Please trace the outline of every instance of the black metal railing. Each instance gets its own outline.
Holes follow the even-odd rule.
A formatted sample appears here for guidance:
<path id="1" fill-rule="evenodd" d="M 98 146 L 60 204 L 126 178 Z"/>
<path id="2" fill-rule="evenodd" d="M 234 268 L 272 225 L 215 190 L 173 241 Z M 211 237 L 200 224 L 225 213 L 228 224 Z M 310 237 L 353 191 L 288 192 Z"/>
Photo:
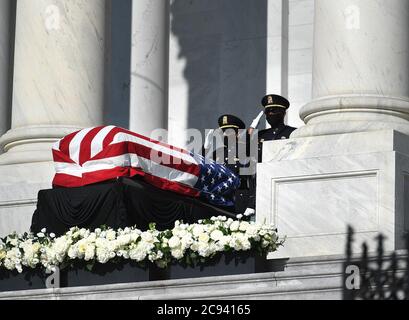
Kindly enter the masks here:
<path id="1" fill-rule="evenodd" d="M 362 244 L 362 253 L 360 257 L 354 256 L 352 250 L 354 239 L 354 230 L 349 226 L 346 250 L 346 259 L 344 267 L 343 296 L 344 300 L 409 300 L 409 256 L 408 252 L 409 246 L 409 236 L 406 236 L 405 241 L 406 251 L 403 250 L 398 252 L 385 253 L 384 248 L 385 237 L 382 235 L 377 236 L 377 249 L 375 255 L 369 255 L 367 242 Z"/>

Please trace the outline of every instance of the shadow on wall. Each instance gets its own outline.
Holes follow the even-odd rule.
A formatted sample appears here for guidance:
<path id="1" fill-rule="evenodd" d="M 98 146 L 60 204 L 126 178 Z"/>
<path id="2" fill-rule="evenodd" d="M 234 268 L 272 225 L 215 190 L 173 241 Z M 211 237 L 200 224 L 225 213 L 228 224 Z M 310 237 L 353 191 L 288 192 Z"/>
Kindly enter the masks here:
<path id="1" fill-rule="evenodd" d="M 188 106 L 189 110 L 187 128 L 196 128 L 201 130 L 216 127 L 218 117 L 224 113 L 230 113 L 239 116 L 248 125 L 261 109 L 259 106 L 261 98 L 265 93 L 266 88 L 267 30 L 267 0 L 212 0 L 208 1 L 198 0 L 173 0 L 170 5 L 171 23 L 170 31 L 177 39 L 179 47 L 179 59 L 186 59 L 186 65 L 183 75 L 188 85 Z"/>

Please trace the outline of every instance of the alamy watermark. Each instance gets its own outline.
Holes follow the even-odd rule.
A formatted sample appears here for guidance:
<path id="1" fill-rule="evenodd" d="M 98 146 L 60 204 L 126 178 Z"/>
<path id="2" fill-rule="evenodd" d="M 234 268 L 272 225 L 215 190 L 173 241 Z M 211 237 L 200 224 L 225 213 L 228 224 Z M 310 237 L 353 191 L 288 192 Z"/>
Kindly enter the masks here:
<path id="1" fill-rule="evenodd" d="M 354 265 L 348 265 L 346 268 L 345 272 L 347 276 L 346 275 L 345 284 L 345 288 L 349 290 L 359 290 L 361 286 L 361 279 L 360 270 L 358 266 Z"/>
<path id="2" fill-rule="evenodd" d="M 54 288 L 60 288 L 61 283 L 60 280 L 60 270 L 58 267 L 54 267 L 50 270 L 48 270 L 47 269 L 46 274 L 52 274 L 46 278 L 46 282 L 45 284 L 47 289 Z"/>
<path id="3" fill-rule="evenodd" d="M 228 164 L 239 165 L 239 175 L 251 175 L 255 174 L 258 160 L 258 132 L 256 129 L 251 135 L 247 134 L 247 130 L 236 130 L 230 129 L 226 130 L 216 129 L 207 129 L 204 136 L 200 130 L 196 129 L 188 129 L 184 134 L 187 139 L 183 149 L 172 145 L 167 145 L 168 137 L 168 131 L 165 129 L 155 129 L 149 136 L 151 140 L 166 144 L 163 148 L 157 147 L 151 149 L 150 158 L 154 162 L 167 165 L 191 164 L 192 157 L 184 155 L 184 150 L 192 152 L 193 158 L 198 155 L 204 158 L 199 159 L 207 164 L 215 163 L 227 165 Z M 203 137 L 207 137 L 208 143 L 205 144 L 205 139 Z"/>

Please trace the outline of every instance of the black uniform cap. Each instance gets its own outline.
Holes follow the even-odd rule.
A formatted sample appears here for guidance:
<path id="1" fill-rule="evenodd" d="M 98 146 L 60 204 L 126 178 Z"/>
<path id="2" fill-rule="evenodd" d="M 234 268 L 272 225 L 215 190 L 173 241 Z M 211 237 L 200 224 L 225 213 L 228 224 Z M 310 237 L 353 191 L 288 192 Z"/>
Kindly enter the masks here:
<path id="1" fill-rule="evenodd" d="M 290 107 L 290 102 L 285 98 L 279 95 L 275 95 L 271 94 L 272 95 L 266 95 L 262 100 L 262 105 L 266 108 L 264 109 L 273 108 L 282 108 L 286 110 Z"/>
<path id="2" fill-rule="evenodd" d="M 235 129 L 244 129 L 246 128 L 245 124 L 242 120 L 237 117 L 233 115 L 226 114 L 219 117 L 218 122 L 220 130 L 221 129 L 230 129 L 228 128 Z"/>

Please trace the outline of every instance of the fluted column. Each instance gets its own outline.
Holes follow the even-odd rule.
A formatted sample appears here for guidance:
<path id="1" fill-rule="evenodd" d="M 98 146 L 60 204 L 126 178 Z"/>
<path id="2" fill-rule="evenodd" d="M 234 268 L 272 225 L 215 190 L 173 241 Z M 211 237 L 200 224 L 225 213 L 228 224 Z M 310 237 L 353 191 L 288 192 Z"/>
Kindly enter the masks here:
<path id="1" fill-rule="evenodd" d="M 133 0 L 132 17 L 132 42 L 131 67 L 130 129 L 149 136 L 153 130 L 161 128 L 167 128 L 168 106 L 168 59 L 169 51 L 168 47 L 169 27 L 169 19 L 168 0 Z"/>
<path id="2" fill-rule="evenodd" d="M 12 128 L 0 140 L 0 145 L 6 152 L 0 160 L 0 164 L 51 160 L 50 146 L 53 141 L 79 128 L 102 124 L 104 99 L 105 32 L 106 0 L 79 0 L 73 1 L 51 0 L 18 0 L 17 5 L 12 112 Z"/>
<path id="3" fill-rule="evenodd" d="M 11 0 L 2 0 L 0 3 L 0 136 L 7 131 L 10 121 L 10 89 L 9 83 L 11 67 L 10 69 L 11 57 L 11 41 L 10 37 L 11 33 Z"/>
<path id="4" fill-rule="evenodd" d="M 293 133 L 292 137 L 301 137 L 389 129 L 393 129 L 409 135 L 409 0 L 399 0 L 378 1 L 372 0 L 341 0 L 337 1 L 315 0 L 315 19 L 313 83 L 313 101 L 301 110 L 300 115 L 307 125 Z"/>

